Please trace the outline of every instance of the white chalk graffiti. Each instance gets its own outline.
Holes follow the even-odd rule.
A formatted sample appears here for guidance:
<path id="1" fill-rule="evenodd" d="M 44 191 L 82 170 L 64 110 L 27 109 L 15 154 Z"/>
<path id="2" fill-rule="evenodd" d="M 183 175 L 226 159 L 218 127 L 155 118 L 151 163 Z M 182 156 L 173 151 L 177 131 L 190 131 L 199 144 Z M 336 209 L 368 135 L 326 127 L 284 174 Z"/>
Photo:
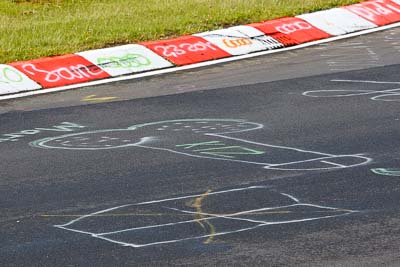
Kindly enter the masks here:
<path id="1" fill-rule="evenodd" d="M 20 140 L 25 137 L 38 134 L 45 132 L 71 132 L 76 130 L 77 129 L 85 128 L 86 126 L 81 125 L 74 123 L 66 122 L 62 122 L 61 124 L 53 126 L 50 128 L 46 128 L 38 127 L 33 129 L 29 129 L 23 130 L 16 132 L 4 134 L 0 134 L 0 143 L 5 142 L 15 142 Z"/>
<path id="2" fill-rule="evenodd" d="M 301 21 L 295 21 L 297 22 L 290 23 L 286 23 L 281 25 L 277 27 L 275 27 L 276 30 L 282 33 L 286 34 L 290 34 L 295 32 L 298 31 L 311 29 L 312 27 L 309 23 Z"/>
<path id="3" fill-rule="evenodd" d="M 33 76 L 39 73 L 45 74 L 44 78 L 47 82 L 54 83 L 59 81 L 63 79 L 68 80 L 80 79 L 84 79 L 99 75 L 104 74 L 103 70 L 94 65 L 92 66 L 87 66 L 82 64 L 78 64 L 74 66 L 63 67 L 56 69 L 50 71 L 41 69 L 32 63 L 29 63 L 22 66 L 25 71 Z"/>
<path id="4" fill-rule="evenodd" d="M 400 101 L 400 88 L 394 88 L 396 89 L 378 90 L 369 90 L 349 89 L 327 90 L 321 90 L 307 91 L 301 94 L 305 96 L 318 98 L 319 97 L 324 97 L 328 98 L 329 97 L 333 98 L 344 97 L 350 97 L 357 96 L 372 95 L 371 100 L 378 101 L 396 102 Z M 364 83 L 375 84 L 400 84 L 400 82 L 391 82 L 375 81 L 353 80 L 332 80 L 330 81 L 337 82 Z"/>
<path id="5" fill-rule="evenodd" d="M 187 43 L 182 43 L 178 45 L 165 45 L 167 46 L 159 45 L 153 48 L 157 51 L 161 51 L 162 54 L 166 57 L 174 57 L 176 58 L 187 53 L 188 52 L 193 52 L 204 51 L 210 49 L 216 51 L 217 49 L 209 42 L 205 42 L 199 41 L 193 44 Z"/>
<path id="6" fill-rule="evenodd" d="M 263 186 L 254 186 L 229 190 L 212 192 L 210 190 L 203 194 L 192 195 L 167 199 L 118 206 L 81 216 L 64 224 L 54 226 L 61 229 L 87 235 L 116 244 L 136 248 L 175 243 L 190 240 L 206 240 L 202 243 L 211 243 L 213 238 L 273 225 L 279 225 L 312 221 L 331 218 L 353 214 L 358 211 L 304 203 L 293 196 L 285 193 L 275 192 Z"/>
<path id="7" fill-rule="evenodd" d="M 283 170 L 315 170 L 349 168 L 369 163 L 371 159 L 359 154 L 345 155 L 338 155 L 290 147 L 255 142 L 232 136 L 232 134 L 251 131 L 263 128 L 262 124 L 250 122 L 244 120 L 222 119 L 181 119 L 148 123 L 132 126 L 125 129 L 109 129 L 78 133 L 46 138 L 32 142 L 31 145 L 35 147 L 51 149 L 84 150 L 96 150 L 135 147 L 171 152 L 191 157 L 235 162 L 258 165 L 266 169 Z"/>
<path id="8" fill-rule="evenodd" d="M 399 13 L 400 13 L 400 9 L 393 5 L 388 1 L 380 0 L 376 0 L 360 4 L 351 5 L 347 7 L 346 8 L 350 10 L 356 14 L 362 17 L 366 18 L 371 21 L 375 21 L 378 18 L 384 16 L 395 15 Z"/>

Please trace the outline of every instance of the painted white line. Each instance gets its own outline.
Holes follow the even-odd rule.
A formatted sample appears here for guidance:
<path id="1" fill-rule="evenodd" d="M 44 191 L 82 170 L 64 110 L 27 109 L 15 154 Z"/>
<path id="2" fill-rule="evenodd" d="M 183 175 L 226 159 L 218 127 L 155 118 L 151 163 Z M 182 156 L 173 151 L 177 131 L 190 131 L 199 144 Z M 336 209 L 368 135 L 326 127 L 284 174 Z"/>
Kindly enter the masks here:
<path id="1" fill-rule="evenodd" d="M 245 55 L 236 56 L 193 64 L 179 67 L 176 67 L 153 71 L 137 74 L 118 77 L 78 84 L 48 89 L 41 89 L 37 91 L 33 91 L 9 95 L 0 96 L 0 100 L 15 99 L 30 96 L 50 93 L 85 87 L 94 86 L 113 82 L 129 80 L 146 77 L 158 75 L 180 71 L 208 66 L 250 58 L 264 55 L 277 53 L 295 50 L 316 45 L 350 38 L 371 33 L 382 31 L 389 29 L 395 28 L 400 26 L 400 22 L 393 24 L 352 33 L 340 36 L 333 37 L 321 40 L 315 41 L 280 49 L 258 52 Z"/>

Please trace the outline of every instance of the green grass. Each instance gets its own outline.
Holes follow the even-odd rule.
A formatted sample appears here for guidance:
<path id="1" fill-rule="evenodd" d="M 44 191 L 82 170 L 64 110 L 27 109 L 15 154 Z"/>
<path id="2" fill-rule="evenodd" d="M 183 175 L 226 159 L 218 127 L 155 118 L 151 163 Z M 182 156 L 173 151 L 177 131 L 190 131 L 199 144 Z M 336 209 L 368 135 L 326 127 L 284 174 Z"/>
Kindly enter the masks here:
<path id="1" fill-rule="evenodd" d="M 42 57 L 76 52 L 91 49 L 149 40 L 153 40 L 195 33 L 229 26 L 261 21 L 286 16 L 291 16 L 302 13 L 309 12 L 352 3 L 361 2 L 360 0 L 0 0 L 0 63 L 5 63 Z"/>

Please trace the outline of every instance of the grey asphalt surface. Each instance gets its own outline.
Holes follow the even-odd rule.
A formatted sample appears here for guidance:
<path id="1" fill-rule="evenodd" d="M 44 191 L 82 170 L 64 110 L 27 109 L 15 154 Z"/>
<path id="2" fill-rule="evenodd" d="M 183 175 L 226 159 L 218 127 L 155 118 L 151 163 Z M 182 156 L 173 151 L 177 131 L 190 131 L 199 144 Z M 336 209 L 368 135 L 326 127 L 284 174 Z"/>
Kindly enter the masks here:
<path id="1" fill-rule="evenodd" d="M 141 80 L 128 81 L 31 98 L 0 102 L 0 212 L 0 265 L 7 266 L 248 266 L 400 266 L 400 223 L 400 177 L 375 174 L 371 168 L 399 168 L 399 97 L 391 91 L 375 92 L 400 88 L 400 29 L 388 31 L 300 50 Z M 113 96 L 119 98 L 109 102 L 89 104 L 81 99 L 94 93 L 99 97 Z M 360 156 L 372 159 L 367 164 L 349 167 Z M 267 164 L 285 164 L 283 170 L 263 168 Z M 331 97 L 339 91 L 353 94 L 370 93 L 363 95 Z M 65 226 L 69 222 L 94 212 L 98 213 Z M 251 131 L 249 122 L 264 126 Z M 99 238 L 87 233 L 110 233 Z M 315 97 L 304 96 L 305 91 L 319 91 L 308 94 Z M 260 226 L 260 221 L 271 223 Z"/>

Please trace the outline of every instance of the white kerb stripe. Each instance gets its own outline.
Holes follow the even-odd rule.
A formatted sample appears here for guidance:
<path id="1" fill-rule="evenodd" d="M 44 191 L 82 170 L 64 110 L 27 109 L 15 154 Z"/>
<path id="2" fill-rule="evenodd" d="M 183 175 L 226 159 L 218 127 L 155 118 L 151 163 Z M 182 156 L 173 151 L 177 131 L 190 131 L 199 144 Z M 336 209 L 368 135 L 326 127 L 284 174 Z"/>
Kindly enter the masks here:
<path id="1" fill-rule="evenodd" d="M 330 34 L 335 36 L 377 27 L 374 23 L 370 22 L 351 12 L 345 9 L 341 8 L 335 8 L 327 10 L 296 16 L 297 17 L 306 21 L 312 25 Z"/>

